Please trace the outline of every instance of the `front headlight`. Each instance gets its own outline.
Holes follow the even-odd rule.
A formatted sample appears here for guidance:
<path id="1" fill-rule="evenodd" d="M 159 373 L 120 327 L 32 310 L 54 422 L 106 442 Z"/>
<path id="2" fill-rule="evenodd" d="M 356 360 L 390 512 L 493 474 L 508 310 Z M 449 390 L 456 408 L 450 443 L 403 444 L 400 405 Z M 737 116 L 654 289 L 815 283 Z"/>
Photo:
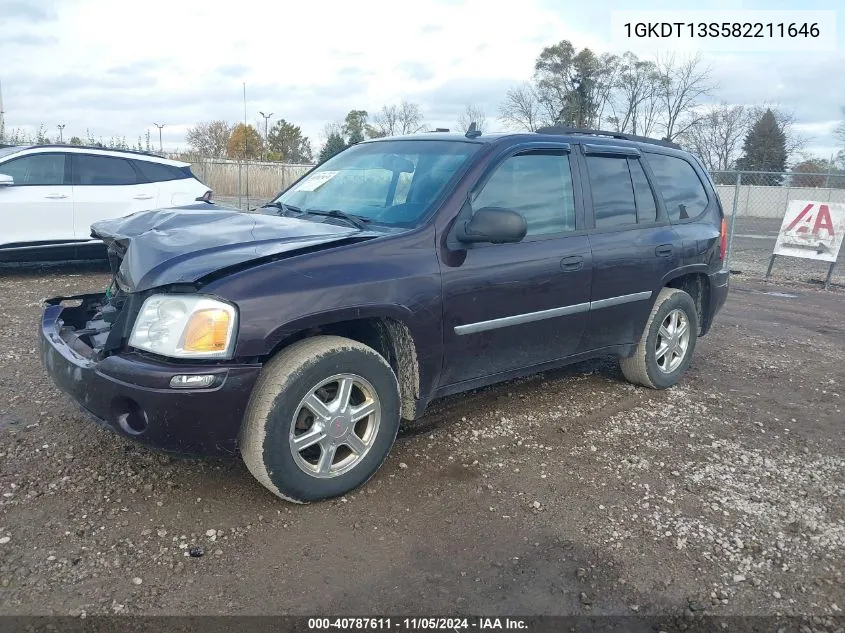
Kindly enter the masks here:
<path id="1" fill-rule="evenodd" d="M 128 344 L 135 348 L 174 358 L 230 358 L 234 347 L 237 316 L 236 308 L 230 304 L 212 298 L 185 294 L 151 295 L 146 299 L 135 322 Z"/>

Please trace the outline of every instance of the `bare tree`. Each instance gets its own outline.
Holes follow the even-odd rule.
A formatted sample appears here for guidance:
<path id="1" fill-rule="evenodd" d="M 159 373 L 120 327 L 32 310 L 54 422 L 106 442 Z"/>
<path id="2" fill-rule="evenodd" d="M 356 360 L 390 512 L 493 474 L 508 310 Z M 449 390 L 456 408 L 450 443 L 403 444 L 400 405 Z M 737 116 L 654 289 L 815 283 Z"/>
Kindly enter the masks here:
<path id="1" fill-rule="evenodd" d="M 721 104 L 701 109 L 699 121 L 677 139 L 701 159 L 707 169 L 711 171 L 724 171 L 733 169 L 742 150 L 743 140 L 755 118 L 748 106 Z"/>
<path id="2" fill-rule="evenodd" d="M 839 124 L 834 131 L 834 133 L 841 141 L 845 142 L 845 106 L 842 107 L 843 120 Z"/>
<path id="3" fill-rule="evenodd" d="M 202 122 L 189 129 L 186 134 L 187 142 L 193 151 L 204 157 L 222 157 L 227 155 L 227 146 L 233 130 L 232 126 L 228 122 L 221 120 Z"/>
<path id="4" fill-rule="evenodd" d="M 695 125 L 701 117 L 695 111 L 701 99 L 711 94 L 715 87 L 711 79 L 711 70 L 709 66 L 703 66 L 700 54 L 680 60 L 672 53 L 656 59 L 656 67 L 659 77 L 659 96 L 661 103 L 665 139 L 672 140 L 683 134 L 685 130 Z"/>
<path id="5" fill-rule="evenodd" d="M 616 75 L 615 89 L 609 100 L 609 106 L 612 114 L 607 120 L 619 131 L 648 136 L 655 126 L 660 110 L 660 76 L 654 62 L 640 60 L 632 52 L 626 52 L 619 61 L 619 69 Z"/>
<path id="6" fill-rule="evenodd" d="M 412 134 L 421 131 L 424 127 L 424 119 L 420 105 L 403 99 L 400 103 L 382 107 L 380 111 L 375 115 L 371 136 L 377 137 Z"/>
<path id="7" fill-rule="evenodd" d="M 474 105 L 467 105 L 463 113 L 458 118 L 456 124 L 456 131 L 461 132 L 466 132 L 471 123 L 475 122 L 478 130 L 482 132 L 487 131 L 487 120 L 485 112 L 480 106 Z"/>
<path id="8" fill-rule="evenodd" d="M 324 124 L 321 135 L 321 140 L 323 144 L 331 137 L 335 135 L 343 136 L 343 124 L 337 120 L 333 122 L 329 122 Z"/>
<path id="9" fill-rule="evenodd" d="M 424 119 L 421 108 L 419 104 L 410 102 L 404 100 L 399 104 L 400 116 L 400 133 L 404 135 L 419 132 L 424 128 Z"/>
<path id="10" fill-rule="evenodd" d="M 398 134 L 399 126 L 399 108 L 395 105 L 388 106 L 384 105 L 381 109 L 374 117 L 374 136 L 378 137 L 393 136 Z"/>
<path id="11" fill-rule="evenodd" d="M 543 117 L 539 100 L 536 91 L 532 85 L 526 82 L 507 91 L 505 101 L 499 105 L 499 119 L 508 126 L 532 132 L 548 123 Z"/>
<path id="12" fill-rule="evenodd" d="M 598 57 L 597 69 L 593 83 L 594 99 L 596 106 L 595 115 L 590 127 L 601 128 L 605 117 L 605 111 L 611 104 L 613 92 L 618 83 L 618 76 L 621 69 L 621 59 L 617 56 L 609 53 L 605 53 Z"/>

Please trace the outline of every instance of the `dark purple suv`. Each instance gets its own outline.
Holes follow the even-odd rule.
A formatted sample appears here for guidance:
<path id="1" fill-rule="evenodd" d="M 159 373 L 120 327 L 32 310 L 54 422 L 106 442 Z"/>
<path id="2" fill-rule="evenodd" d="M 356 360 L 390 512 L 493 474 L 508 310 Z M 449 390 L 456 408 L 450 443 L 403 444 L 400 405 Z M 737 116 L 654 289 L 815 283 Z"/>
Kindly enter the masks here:
<path id="1" fill-rule="evenodd" d="M 42 319 L 42 360 L 55 382 L 99 422 L 122 434 L 167 450 L 197 454 L 240 454 L 256 478 L 277 496 L 298 502 L 338 496 L 364 483 L 386 458 L 402 421 L 418 419 L 435 398 L 601 355 L 618 355 L 627 380 L 657 389 L 675 385 L 690 363 L 697 338 L 708 331 L 728 292 L 723 211 L 711 181 L 697 160 L 671 143 L 596 131 L 551 127 L 529 135 L 428 134 L 360 142 L 311 171 L 256 213 L 240 213 L 212 205 L 140 213 L 94 224 L 91 234 L 107 243 L 115 278 L 106 292 L 48 300 Z"/>

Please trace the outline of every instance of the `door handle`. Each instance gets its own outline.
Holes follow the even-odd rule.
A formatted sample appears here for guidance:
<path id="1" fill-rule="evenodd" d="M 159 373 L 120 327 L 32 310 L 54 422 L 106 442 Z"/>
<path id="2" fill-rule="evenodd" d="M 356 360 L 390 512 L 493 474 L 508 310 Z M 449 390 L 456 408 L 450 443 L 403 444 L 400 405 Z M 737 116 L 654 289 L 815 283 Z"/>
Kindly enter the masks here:
<path id="1" fill-rule="evenodd" d="M 50 199 L 63 199 L 67 198 L 67 194 L 54 193 L 53 194 L 49 194 L 45 196 L 45 198 Z"/>
<path id="2" fill-rule="evenodd" d="M 560 264 L 561 268 L 564 272 L 572 272 L 580 270 L 583 268 L 584 261 L 583 257 L 579 256 L 570 256 L 562 259 Z"/>
<path id="3" fill-rule="evenodd" d="M 148 194 L 140 194 L 133 197 L 133 198 L 137 200 L 148 200 L 153 198 L 153 196 Z"/>
<path id="4" fill-rule="evenodd" d="M 673 246 L 670 244 L 666 244 L 657 246 L 655 250 L 655 254 L 660 257 L 668 257 L 672 255 L 673 251 Z"/>

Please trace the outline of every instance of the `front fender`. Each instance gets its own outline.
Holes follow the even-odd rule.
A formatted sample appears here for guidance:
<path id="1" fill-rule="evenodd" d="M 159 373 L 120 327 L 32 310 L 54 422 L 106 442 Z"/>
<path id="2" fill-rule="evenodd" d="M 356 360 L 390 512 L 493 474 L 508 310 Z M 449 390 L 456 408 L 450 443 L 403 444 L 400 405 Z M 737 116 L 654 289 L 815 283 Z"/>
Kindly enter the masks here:
<path id="1" fill-rule="evenodd" d="M 394 319 L 405 323 L 409 328 L 414 339 L 418 340 L 418 335 L 414 331 L 412 324 L 413 314 L 409 308 L 395 304 L 363 304 L 307 314 L 293 320 L 280 325 L 268 333 L 262 344 L 263 351 L 261 355 L 269 355 L 287 338 L 303 331 L 348 321 L 371 318 Z"/>

